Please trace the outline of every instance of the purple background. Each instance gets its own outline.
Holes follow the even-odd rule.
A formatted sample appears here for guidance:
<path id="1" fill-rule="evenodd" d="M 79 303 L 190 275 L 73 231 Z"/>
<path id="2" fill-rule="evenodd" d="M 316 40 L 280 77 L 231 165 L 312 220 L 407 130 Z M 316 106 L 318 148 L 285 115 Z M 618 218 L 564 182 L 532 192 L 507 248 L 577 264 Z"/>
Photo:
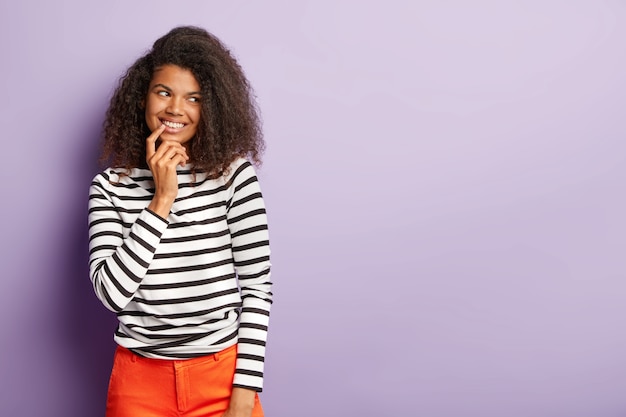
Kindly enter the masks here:
<path id="1" fill-rule="evenodd" d="M 0 7 L 2 199 L 0 221 L 2 234 L 0 312 L 2 319 L 0 414 L 8 416 L 102 416 L 113 349 L 114 318 L 93 296 L 87 273 L 86 188 L 96 172 L 99 131 L 112 87 L 125 68 L 171 27 L 181 24 L 203 25 L 232 47 L 255 87 L 263 115 L 268 148 L 260 175 L 270 217 L 276 299 L 272 318 L 263 401 L 268 417 L 370 416 L 487 417 L 616 417 L 626 415 L 626 200 L 624 190 L 626 147 L 626 4 L 622 1 L 288 1 L 241 2 L 181 1 L 3 1 Z"/>

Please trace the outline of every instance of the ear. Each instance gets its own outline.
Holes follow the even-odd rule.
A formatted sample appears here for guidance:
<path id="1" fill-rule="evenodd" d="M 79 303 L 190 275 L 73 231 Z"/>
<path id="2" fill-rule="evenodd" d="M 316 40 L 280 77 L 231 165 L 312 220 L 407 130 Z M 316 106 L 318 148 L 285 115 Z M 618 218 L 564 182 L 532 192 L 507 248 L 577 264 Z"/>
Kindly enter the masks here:
<path id="1" fill-rule="evenodd" d="M 145 109 L 145 99 L 142 99 L 139 104 L 139 106 L 141 109 Z"/>

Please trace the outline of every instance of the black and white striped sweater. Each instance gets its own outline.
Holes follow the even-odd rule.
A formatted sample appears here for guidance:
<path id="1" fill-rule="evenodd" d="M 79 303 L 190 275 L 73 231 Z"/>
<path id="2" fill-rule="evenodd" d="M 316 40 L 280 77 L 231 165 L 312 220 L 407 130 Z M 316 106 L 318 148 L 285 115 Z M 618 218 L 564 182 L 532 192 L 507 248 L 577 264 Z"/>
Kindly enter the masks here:
<path id="1" fill-rule="evenodd" d="M 128 175 L 118 175 L 125 170 L 107 169 L 95 177 L 90 188 L 89 209 L 90 276 L 97 296 L 107 308 L 117 313 L 119 325 L 114 337 L 117 343 L 146 357 L 166 359 L 185 359 L 214 353 L 238 343 L 238 355 L 233 385 L 261 391 L 263 383 L 263 371 L 270 306 L 272 299 L 270 276 L 270 254 L 266 214 L 263 199 L 253 166 L 243 158 L 233 162 L 229 176 L 212 179 L 197 173 L 195 179 L 188 168 L 178 168 L 179 192 L 167 219 L 163 219 L 146 208 L 155 193 L 151 171 L 144 169 L 132 169 Z"/>

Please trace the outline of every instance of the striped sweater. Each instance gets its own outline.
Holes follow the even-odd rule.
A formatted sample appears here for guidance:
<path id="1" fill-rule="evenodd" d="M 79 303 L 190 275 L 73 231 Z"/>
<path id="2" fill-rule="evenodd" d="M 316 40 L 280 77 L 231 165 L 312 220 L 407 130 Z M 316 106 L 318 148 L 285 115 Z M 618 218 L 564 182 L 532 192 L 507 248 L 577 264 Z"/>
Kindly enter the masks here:
<path id="1" fill-rule="evenodd" d="M 272 301 L 268 234 L 265 207 L 253 166 L 244 159 L 234 161 L 227 177 L 208 179 L 202 174 L 192 175 L 188 168 L 178 168 L 179 193 L 166 220 L 146 209 L 154 194 L 152 173 L 146 169 L 132 169 L 128 175 L 118 175 L 124 171 L 109 168 L 95 177 L 90 187 L 89 206 L 89 271 L 96 295 L 107 308 L 117 313 L 119 325 L 113 337 L 118 344 L 146 357 L 165 359 L 187 359 L 217 352 L 238 343 L 238 354 L 233 385 L 262 391 L 264 358 L 270 307 Z"/>

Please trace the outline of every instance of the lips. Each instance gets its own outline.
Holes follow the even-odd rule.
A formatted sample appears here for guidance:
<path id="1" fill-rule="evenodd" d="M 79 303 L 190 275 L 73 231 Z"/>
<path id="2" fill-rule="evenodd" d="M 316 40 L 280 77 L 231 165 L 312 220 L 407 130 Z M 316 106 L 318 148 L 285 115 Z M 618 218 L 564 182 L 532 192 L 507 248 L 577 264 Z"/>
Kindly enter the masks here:
<path id="1" fill-rule="evenodd" d="M 185 125 L 186 124 L 182 123 L 173 122 L 165 120 L 161 120 L 162 123 L 166 126 L 173 129 L 180 129 L 184 127 Z"/>

